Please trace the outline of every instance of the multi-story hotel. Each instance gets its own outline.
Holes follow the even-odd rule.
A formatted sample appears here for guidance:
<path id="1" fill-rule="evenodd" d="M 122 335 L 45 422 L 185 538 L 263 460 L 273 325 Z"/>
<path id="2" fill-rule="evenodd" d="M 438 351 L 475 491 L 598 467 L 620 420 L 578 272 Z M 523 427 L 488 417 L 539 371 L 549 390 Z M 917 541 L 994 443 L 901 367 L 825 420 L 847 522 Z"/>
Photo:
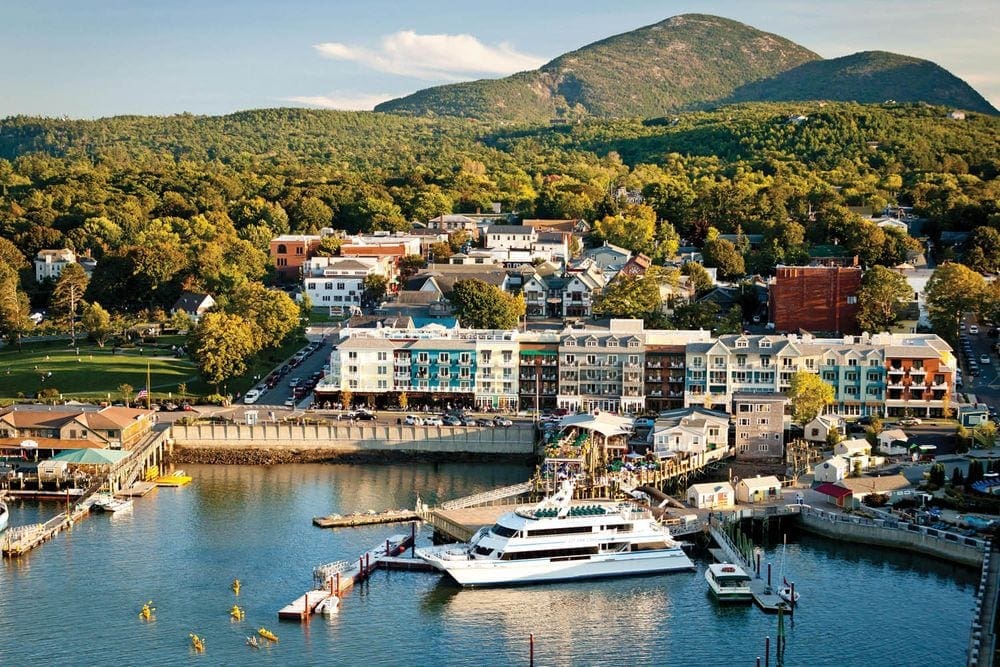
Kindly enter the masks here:
<path id="1" fill-rule="evenodd" d="M 540 331 L 445 329 L 344 329 L 331 357 L 331 372 L 316 391 L 322 396 L 348 389 L 358 399 L 371 394 L 378 404 L 393 404 L 404 391 L 412 404 L 466 405 L 532 412 L 557 409 L 637 414 L 693 407 L 731 411 L 736 396 L 745 403 L 751 395 L 780 395 L 789 388 L 793 375 L 800 370 L 814 373 L 834 388 L 834 403 L 828 411 L 843 416 L 942 416 L 949 408 L 954 385 L 955 359 L 949 346 L 934 334 L 878 334 L 829 339 L 790 335 L 725 335 L 713 340 L 706 331 L 673 331 L 645 330 L 640 320 L 612 320 L 608 327 L 574 327 Z M 765 456 L 776 455 L 773 441 L 767 449 L 756 448 Z M 768 407 L 777 417 L 779 406 Z M 778 420 L 767 427 L 780 428 Z"/>

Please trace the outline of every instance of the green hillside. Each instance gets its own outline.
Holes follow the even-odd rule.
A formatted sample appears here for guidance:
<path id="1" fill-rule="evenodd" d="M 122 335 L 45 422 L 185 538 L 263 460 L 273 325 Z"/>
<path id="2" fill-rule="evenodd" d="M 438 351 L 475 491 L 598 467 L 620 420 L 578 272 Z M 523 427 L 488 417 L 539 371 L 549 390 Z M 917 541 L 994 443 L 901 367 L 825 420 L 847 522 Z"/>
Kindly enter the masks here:
<path id="1" fill-rule="evenodd" d="M 519 122 L 544 122 L 557 117 L 572 118 L 587 115 L 606 117 L 636 116 L 651 117 L 694 105 L 721 100 L 740 87 L 820 57 L 814 53 L 786 39 L 728 19 L 690 13 L 602 40 L 560 56 L 535 71 L 523 72 L 500 80 L 482 80 L 436 87 L 378 105 L 375 110 L 420 115 L 450 115 Z"/>
<path id="2" fill-rule="evenodd" d="M 977 92 L 962 80 L 932 62 L 903 55 L 880 51 L 868 51 L 828 60 L 811 61 L 770 78 L 747 84 L 734 91 L 730 101 L 836 100 L 879 103 L 888 100 L 946 105 L 962 109 L 994 114 L 998 111 Z"/>

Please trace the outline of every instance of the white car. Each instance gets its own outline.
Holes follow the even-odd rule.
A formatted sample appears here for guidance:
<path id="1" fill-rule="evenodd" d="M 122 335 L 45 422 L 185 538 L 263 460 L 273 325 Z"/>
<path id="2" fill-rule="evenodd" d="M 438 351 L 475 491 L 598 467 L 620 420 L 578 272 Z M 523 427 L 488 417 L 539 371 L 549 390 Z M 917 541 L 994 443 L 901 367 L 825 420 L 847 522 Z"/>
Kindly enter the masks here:
<path id="1" fill-rule="evenodd" d="M 979 333 L 979 329 L 977 325 L 973 324 L 968 327 L 968 330 L 970 334 L 975 335 Z"/>
<path id="2" fill-rule="evenodd" d="M 252 404 L 256 402 L 259 398 L 262 392 L 256 389 L 248 390 L 244 397 L 244 404 Z"/>
<path id="3" fill-rule="evenodd" d="M 429 426 L 444 426 L 444 422 L 442 418 L 435 416 L 431 416 L 423 418 L 424 425 Z"/>
<path id="4" fill-rule="evenodd" d="M 295 405 L 295 399 L 293 396 L 289 396 L 285 399 L 284 404 L 284 406 L 289 407 L 294 407 Z"/>
<path id="5" fill-rule="evenodd" d="M 407 425 L 415 426 L 424 425 L 425 423 L 423 418 L 419 416 L 413 415 L 406 415 L 404 422 Z"/>
<path id="6" fill-rule="evenodd" d="M 980 357 L 980 363 L 984 365 L 988 365 L 991 363 L 991 359 L 989 355 L 987 354 L 982 354 Z"/>

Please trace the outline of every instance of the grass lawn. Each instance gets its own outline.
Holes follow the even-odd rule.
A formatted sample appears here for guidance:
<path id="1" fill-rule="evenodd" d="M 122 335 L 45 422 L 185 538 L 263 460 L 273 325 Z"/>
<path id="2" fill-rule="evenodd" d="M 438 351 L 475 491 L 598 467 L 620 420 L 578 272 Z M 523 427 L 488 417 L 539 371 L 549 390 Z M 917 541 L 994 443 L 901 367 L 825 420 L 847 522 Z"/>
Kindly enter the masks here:
<path id="1" fill-rule="evenodd" d="M 37 392 L 54 387 L 66 399 L 109 400 L 113 402 L 122 400 L 118 387 L 126 383 L 133 387 L 133 395 L 146 385 L 148 363 L 153 399 L 178 398 L 178 384 L 186 383 L 186 396 L 201 396 L 214 393 L 215 388 L 201 380 L 195 364 L 189 358 L 175 359 L 168 346 L 164 349 L 139 348 L 103 348 L 84 342 L 79 343 L 79 353 L 66 341 L 24 344 L 22 352 L 9 345 L 0 350 L 0 400 L 7 402 L 19 398 L 33 398 Z M 230 380 L 227 386 L 230 393 L 243 392 L 255 384 L 254 375 L 264 376 L 305 344 L 305 339 L 296 336 L 289 339 L 282 347 L 266 350 L 248 361 L 248 371 L 244 376 Z"/>

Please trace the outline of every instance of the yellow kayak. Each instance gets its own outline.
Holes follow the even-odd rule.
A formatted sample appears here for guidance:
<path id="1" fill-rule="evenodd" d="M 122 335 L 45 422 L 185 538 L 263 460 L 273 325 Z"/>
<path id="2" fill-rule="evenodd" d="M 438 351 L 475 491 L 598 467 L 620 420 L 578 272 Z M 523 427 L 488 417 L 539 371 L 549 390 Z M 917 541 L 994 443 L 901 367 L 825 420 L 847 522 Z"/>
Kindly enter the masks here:
<path id="1" fill-rule="evenodd" d="M 232 583 L 231 587 L 233 591 L 236 595 L 240 595 L 241 583 L 239 579 L 234 579 Z"/>
<path id="2" fill-rule="evenodd" d="M 258 629 L 258 634 L 262 637 L 271 641 L 276 642 L 278 641 L 278 637 L 274 633 L 262 627 Z"/>
<path id="3" fill-rule="evenodd" d="M 233 605 L 232 609 L 230 611 L 230 615 L 233 619 L 238 620 L 244 620 L 245 616 L 245 612 L 242 608 L 237 605 Z"/>
<path id="4" fill-rule="evenodd" d="M 205 648 L 204 640 L 197 635 L 193 634 L 189 634 L 193 649 L 198 652 L 204 652 Z"/>
<path id="5" fill-rule="evenodd" d="M 156 609 L 152 607 L 152 600 L 143 605 L 139 613 L 140 618 L 145 621 L 151 621 L 153 618 L 153 613 Z"/>

